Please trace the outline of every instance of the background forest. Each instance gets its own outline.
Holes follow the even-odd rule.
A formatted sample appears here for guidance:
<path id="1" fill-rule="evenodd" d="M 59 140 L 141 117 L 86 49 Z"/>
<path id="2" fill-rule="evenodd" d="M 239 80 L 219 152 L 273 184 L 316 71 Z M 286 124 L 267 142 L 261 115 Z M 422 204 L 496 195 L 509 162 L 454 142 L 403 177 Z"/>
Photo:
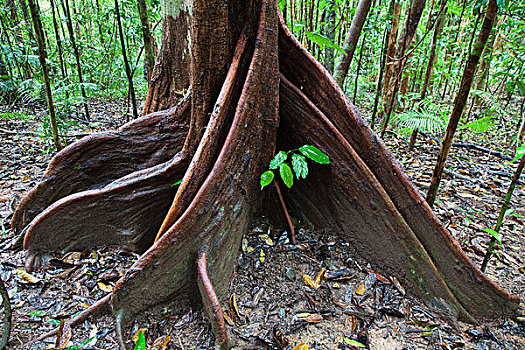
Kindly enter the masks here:
<path id="1" fill-rule="evenodd" d="M 489 0 L 278 0 L 279 5 L 289 27 L 300 41 L 326 68 L 377 134 L 381 135 L 417 187 L 438 215 L 473 261 L 500 285 L 511 293 L 525 297 L 524 221 L 525 185 L 523 170 L 525 145 L 525 1 L 496 0 L 498 9 L 483 50 L 477 51 Z M 10 221 L 14 207 L 25 192 L 38 182 L 50 157 L 65 146 L 95 131 L 113 129 L 141 115 L 157 54 L 160 50 L 163 13 L 161 0 L 3 0 L 0 5 L 0 129 L 3 150 L 0 163 L 0 244 L 2 261 L 11 259 L 11 251 L 7 250 L 13 236 Z M 256 270 L 266 262 L 269 276 L 280 274 L 269 262 L 278 255 L 266 226 L 260 226 L 243 241 L 243 258 L 254 252 L 251 258 Z M 505 324 L 496 335 L 463 333 L 463 338 L 495 344 L 523 345 L 525 312 L 522 308 L 513 325 Z M 440 333 L 431 320 L 410 324 L 425 329 L 426 345 L 411 343 L 414 348 L 453 348 L 459 337 L 452 328 Z M 340 348 L 372 344 L 373 340 L 358 335 L 369 330 L 370 323 L 352 320 L 353 337 L 336 338 Z M 0 271 L 11 295 L 16 294 L 15 277 L 32 286 L 42 281 L 14 270 L 21 263 L 13 262 L 11 267 Z M 178 322 L 189 327 L 185 332 L 202 334 L 206 326 L 190 311 L 180 315 Z M 48 328 L 58 325 L 51 315 L 33 311 L 26 306 L 19 306 L 18 313 L 34 322 L 48 322 Z M 374 275 L 366 264 L 356 259 L 361 281 L 349 289 L 355 293 Z M 98 334 L 92 337 L 87 323 L 82 337 L 76 339 L 75 346 L 101 338 L 100 329 L 110 326 L 98 322 Z M 111 291 L 114 276 L 88 285 L 101 293 Z M 209 343 L 210 339 L 203 336 L 197 340 L 184 332 L 179 349 L 191 347 L 194 342 Z M 306 273 L 314 277 L 322 268 L 310 262 L 321 257 L 312 253 Z M 147 342 L 150 346 L 155 337 L 165 334 L 165 326 L 159 322 Z M 301 228 L 299 238 L 330 240 Z M 125 254 L 114 257 L 115 263 L 128 264 L 131 259 Z M 396 279 L 392 288 L 404 297 L 406 292 Z M 286 264 L 302 266 L 306 263 L 285 256 Z M 471 71 L 468 57 L 479 56 L 479 62 Z M 18 329 L 24 340 L 34 330 Z M 309 343 L 302 333 L 293 344 Z M 240 271 L 236 279 L 242 285 L 247 273 Z M 327 344 L 329 336 L 322 334 L 317 343 Z M 320 334 L 336 326 L 327 322 Z M 473 83 L 463 84 L 469 71 Z M 148 322 L 139 320 L 134 331 Z M 89 258 L 72 257 L 67 263 Z M 23 297 L 17 296 L 13 305 L 20 304 Z M 506 330 L 518 339 L 507 339 Z M 441 145 L 447 143 L 452 147 L 450 152 Z M 260 282 L 269 289 L 273 282 Z M 230 314 L 237 312 L 230 303 Z M 281 308 L 275 314 L 281 319 Z M 256 279 L 264 277 L 254 272 Z"/>

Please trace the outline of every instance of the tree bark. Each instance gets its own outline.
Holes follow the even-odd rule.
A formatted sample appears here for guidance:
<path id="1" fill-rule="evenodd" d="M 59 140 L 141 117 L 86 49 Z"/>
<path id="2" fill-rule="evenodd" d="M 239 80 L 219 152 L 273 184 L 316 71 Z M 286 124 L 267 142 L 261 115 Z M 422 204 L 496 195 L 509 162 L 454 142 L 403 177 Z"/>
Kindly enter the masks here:
<path id="1" fill-rule="evenodd" d="M 138 0 L 137 3 L 139 15 L 141 23 L 141 27 L 143 35 L 144 46 L 145 64 L 148 78 L 148 82 L 152 75 L 153 69 L 155 62 L 155 50 L 154 39 L 152 35 L 149 21 L 148 17 L 147 6 L 145 0 Z"/>
<path id="2" fill-rule="evenodd" d="M 385 145 L 372 131 L 329 74 L 297 40 L 278 16 L 277 5 L 274 1 L 199 1 L 194 2 L 190 14 L 191 66 L 190 74 L 191 90 L 171 112 L 172 118 L 163 118 L 167 112 L 160 112 L 140 118 L 114 134 L 100 134 L 72 145 L 56 156 L 41 184 L 22 201 L 13 217 L 13 227 L 23 228 L 27 268 L 36 268 L 46 252 L 78 250 L 100 245 L 120 245 L 144 253 L 117 283 L 111 297 L 112 310 L 124 321 L 140 311 L 161 303 L 199 293 L 221 346 L 228 347 L 219 304 L 227 289 L 242 236 L 250 223 L 260 212 L 263 195 L 259 188 L 260 175 L 277 149 L 293 149 L 305 144 L 316 145 L 331 157 L 331 166 L 313 167 L 307 179 L 298 182 L 292 191 L 283 194 L 286 206 L 319 229 L 337 232 L 378 269 L 398 276 L 409 290 L 446 318 L 474 322 L 474 318 L 491 318 L 511 314 L 520 302 L 489 280 L 474 266 L 392 158 Z M 185 140 L 169 136 L 170 144 L 159 151 L 164 127 L 174 127 L 178 122 L 186 127 Z M 81 180 L 90 163 L 99 167 L 89 181 Z M 142 156 L 132 159 L 129 145 L 140 145 Z M 53 191 L 61 183 L 76 183 L 74 190 L 65 185 Z M 108 159 L 99 153 L 108 146 L 110 151 Z M 70 166 L 74 155 L 78 155 L 79 166 Z M 121 169 L 117 175 L 108 170 L 109 166 Z M 35 217 L 26 225 L 21 224 L 29 215 Z M 145 168 L 143 159 L 149 159 L 154 163 Z M 129 134 L 138 129 L 144 136 Z M 56 195 L 52 200 L 45 195 L 51 192 Z M 158 158 L 165 153 L 168 159 L 162 161 Z"/>
<path id="3" fill-rule="evenodd" d="M 346 75 L 347 75 L 356 48 L 358 43 L 361 32 L 369 12 L 371 4 L 371 0 L 359 0 L 355 14 L 352 20 L 348 36 L 346 37 L 343 50 L 345 51 L 347 55 L 341 54 L 334 73 L 334 78 L 337 84 L 342 88 L 343 88 Z"/>
<path id="4" fill-rule="evenodd" d="M 430 186 L 426 198 L 427 203 L 432 207 L 436 198 L 438 189 L 445 164 L 452 142 L 454 135 L 468 99 L 469 94 L 476 71 L 476 69 L 485 45 L 491 32 L 492 27 L 497 14 L 498 7 L 495 0 L 489 0 L 486 11 L 484 20 L 476 42 L 467 60 L 458 92 L 454 101 L 454 105 L 445 134 L 444 138 L 442 142 L 432 177 Z"/>
<path id="5" fill-rule="evenodd" d="M 172 6 L 169 1 L 163 0 L 161 4 L 163 26 L 162 30 L 161 45 L 153 70 L 149 83 L 149 88 L 142 114 L 144 115 L 169 108 L 175 105 L 184 95 L 189 86 L 190 68 L 190 57 L 191 57 L 187 35 L 189 15 L 187 6 L 183 0 L 178 5 Z"/>
<path id="6" fill-rule="evenodd" d="M 53 140 L 57 151 L 61 151 L 62 147 L 59 138 L 58 129 L 56 120 L 55 109 L 51 89 L 51 85 L 49 77 L 49 73 L 46 61 L 47 57 L 47 53 L 45 47 L 44 38 L 40 13 L 36 0 L 29 0 L 29 5 L 33 24 L 35 31 L 39 55 L 39 60 L 42 68 L 44 84 L 46 93 L 46 97 L 53 134 Z"/>

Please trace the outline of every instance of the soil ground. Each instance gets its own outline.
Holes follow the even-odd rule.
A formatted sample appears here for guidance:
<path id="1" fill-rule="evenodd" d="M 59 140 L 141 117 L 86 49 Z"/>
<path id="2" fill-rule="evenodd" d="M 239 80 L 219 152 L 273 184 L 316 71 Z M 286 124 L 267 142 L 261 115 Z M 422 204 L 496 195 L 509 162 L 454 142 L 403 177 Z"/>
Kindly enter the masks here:
<path id="1" fill-rule="evenodd" d="M 263 217 L 245 236 L 228 299 L 221 302 L 226 313 L 231 340 L 240 348 L 259 349 L 350 349 L 363 343 L 368 349 L 525 349 L 525 324 L 513 318 L 475 325 L 447 323 L 407 293 L 394 276 L 386 276 L 362 259 L 349 243 L 340 241 L 333 232 L 319 232 L 298 221 L 298 245 L 288 244 L 285 229 L 269 225 Z M 15 238 L 9 224 L 13 210 L 23 195 L 39 181 L 51 157 L 49 140 L 39 137 L 43 109 L 7 111 L 7 106 L 0 106 L 0 131 L 2 143 L 0 154 L 0 276 L 6 282 L 14 312 L 11 339 L 7 349 L 27 349 L 30 340 L 52 329 L 108 293 L 119 276 L 137 258 L 136 254 L 116 248 L 106 248 L 70 254 L 53 259 L 44 270 L 29 275 L 22 273 L 24 252 L 14 252 L 6 248 Z M 515 166 L 491 154 L 454 147 L 447 163 L 448 174 L 443 179 L 435 211 L 474 262 L 479 265 L 490 236 L 482 229 L 494 226 Z M 214 338 L 200 307 L 184 303 L 174 303 L 158 307 L 138 317 L 130 327 L 128 348 L 133 348 L 132 335 L 144 328 L 148 346 L 169 336 L 168 349 L 213 349 Z M 488 275 L 506 290 L 525 299 L 525 182 L 522 178 L 510 204 L 512 209 L 500 231 L 504 234 L 503 246 L 489 264 Z M 423 194 L 428 186 L 439 144 L 423 136 L 414 152 L 407 149 L 407 138 L 393 134 L 386 138 L 388 145 Z M 103 315 L 91 318 L 71 331 L 66 330 L 61 340 L 63 349 L 118 349 L 113 318 Z M 117 101 L 91 101 L 92 122 L 77 121 L 69 130 L 68 142 L 88 133 L 115 128 L 125 123 L 122 106 Z M 29 348 L 35 349 L 54 348 L 56 338 L 50 338 Z M 492 148 L 505 144 L 501 139 Z M 473 142 L 482 141 L 467 135 Z"/>

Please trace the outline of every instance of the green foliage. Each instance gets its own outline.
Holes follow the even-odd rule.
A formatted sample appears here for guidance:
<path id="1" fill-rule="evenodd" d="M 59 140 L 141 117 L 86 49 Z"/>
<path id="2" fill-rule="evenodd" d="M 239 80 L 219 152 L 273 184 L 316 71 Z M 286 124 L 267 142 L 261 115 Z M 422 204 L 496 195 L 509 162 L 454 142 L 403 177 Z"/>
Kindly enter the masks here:
<path id="1" fill-rule="evenodd" d="M 262 189 L 273 181 L 275 176 L 273 170 L 279 169 L 280 176 L 285 185 L 290 189 L 293 185 L 294 172 L 297 179 L 304 178 L 308 175 L 308 165 L 306 159 L 309 159 L 320 164 L 329 164 L 330 162 L 329 157 L 315 146 L 309 145 L 304 145 L 299 148 L 291 150 L 287 152 L 281 151 L 278 152 L 271 161 L 269 165 L 270 170 L 265 171 L 261 176 L 260 180 L 261 188 Z M 291 155 L 291 166 L 286 161 L 290 153 Z"/>
<path id="2" fill-rule="evenodd" d="M 146 346 L 145 337 L 142 331 L 140 331 L 138 335 L 138 339 L 136 343 L 135 344 L 134 350 L 145 350 Z"/>
<path id="3" fill-rule="evenodd" d="M 429 100 L 427 99 L 420 103 L 419 110 L 414 109 L 410 109 L 404 112 L 396 114 L 392 118 L 392 124 L 404 128 L 407 132 L 411 132 L 415 129 L 422 130 L 431 133 L 437 133 L 443 131 L 446 127 L 448 121 L 448 117 L 446 111 L 441 109 Z"/>

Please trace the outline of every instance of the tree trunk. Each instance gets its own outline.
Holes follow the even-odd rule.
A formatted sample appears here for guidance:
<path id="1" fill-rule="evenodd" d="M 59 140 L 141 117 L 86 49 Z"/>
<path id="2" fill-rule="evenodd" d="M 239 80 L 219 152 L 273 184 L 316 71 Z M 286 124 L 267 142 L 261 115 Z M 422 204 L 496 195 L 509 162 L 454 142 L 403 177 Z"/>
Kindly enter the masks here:
<path id="1" fill-rule="evenodd" d="M 452 113 L 450 117 L 446 132 L 442 142 L 432 177 L 430 186 L 426 198 L 427 203 L 432 207 L 434 203 L 444 167 L 452 142 L 454 135 L 468 99 L 469 94 L 476 71 L 476 69 L 485 45 L 491 32 L 492 27 L 497 14 L 498 6 L 495 0 L 489 0 L 486 11 L 484 20 L 476 42 L 467 60 L 458 92 L 455 99 Z"/>
<path id="2" fill-rule="evenodd" d="M 47 57 L 47 53 L 45 48 L 44 37 L 39 7 L 35 0 L 29 0 L 29 5 L 33 24 L 35 31 L 39 55 L 39 60 L 42 68 L 44 84 L 46 93 L 46 97 L 53 134 L 53 140 L 57 151 L 61 151 L 62 147 L 59 138 L 58 129 L 56 120 L 55 111 L 51 89 L 51 85 L 49 77 L 49 73 L 46 61 Z"/>
<path id="3" fill-rule="evenodd" d="M 155 56 L 154 39 L 151 33 L 150 22 L 149 24 L 147 9 L 146 0 L 138 0 L 137 2 L 143 36 L 144 46 L 145 63 L 147 74 L 148 82 L 152 74 L 155 61 Z"/>
<path id="4" fill-rule="evenodd" d="M 341 54 L 334 73 L 334 78 L 337 84 L 342 88 L 344 87 L 344 81 L 349 69 L 361 32 L 369 12 L 371 4 L 371 0 L 360 0 L 357 7 L 354 17 L 353 17 L 348 35 L 345 40 L 344 46 L 343 48 L 347 55 Z"/>
<path id="5" fill-rule="evenodd" d="M 200 293 L 220 347 L 228 347 L 219 301 L 224 297 L 236 260 L 241 239 L 251 221 L 260 213 L 263 195 L 259 187 L 260 176 L 276 149 L 292 149 L 305 144 L 316 145 L 332 159 L 331 165 L 323 168 L 314 167 L 307 179 L 298 182 L 284 199 L 292 211 L 318 228 L 337 232 L 377 268 L 399 277 L 408 289 L 446 317 L 474 322 L 474 318 L 493 318 L 512 313 L 519 301 L 489 280 L 471 262 L 409 181 L 388 151 L 323 67 L 301 45 L 278 16 L 277 5 L 274 1 L 213 1 L 197 0 L 189 13 L 191 49 L 190 90 L 179 104 L 170 110 L 141 117 L 114 133 L 93 135 L 70 146 L 54 158 L 42 182 L 22 200 L 13 216 L 13 228 L 25 231 L 24 246 L 27 252 L 26 268 L 37 268 L 45 252 L 77 250 L 103 245 L 121 245 L 144 253 L 117 283 L 111 297 L 112 309 L 121 321 L 157 304 Z"/>
<path id="6" fill-rule="evenodd" d="M 161 6 L 163 24 L 161 42 L 161 46 L 149 82 L 149 88 L 142 114 L 144 115 L 169 108 L 175 105 L 184 95 L 189 86 L 190 68 L 190 54 L 187 36 L 189 15 L 188 10 L 183 4 L 179 7 L 169 6 L 167 1 L 162 1 Z"/>
<path id="7" fill-rule="evenodd" d="M 67 20 L 67 27 L 71 43 L 74 53 L 76 61 L 77 70 L 79 82 L 81 84 L 80 89 L 81 87 L 81 92 L 83 99 L 83 103 L 86 120 L 90 121 L 90 115 L 87 102 L 87 95 L 85 90 L 81 64 L 80 55 L 75 39 L 72 21 L 71 16 L 69 9 L 69 5 L 68 0 L 62 0 L 63 9 Z"/>
<path id="8" fill-rule="evenodd" d="M 385 103 L 385 113 L 381 135 L 383 137 L 388 127 L 389 121 L 392 113 L 396 107 L 397 103 L 397 95 L 405 64 L 407 60 L 405 53 L 407 47 L 411 42 L 416 32 L 425 4 L 426 0 L 412 0 L 403 31 L 397 45 L 395 57 L 390 74 L 389 84 L 387 88 Z"/>
<path id="9" fill-rule="evenodd" d="M 57 44 L 59 60 L 61 72 L 64 79 L 67 77 L 67 71 L 65 63 L 64 64 L 62 45 L 62 41 L 59 33 L 58 24 L 56 18 L 55 7 L 54 0 L 51 0 L 50 3 L 51 9 L 52 11 L 53 25 L 55 37 Z"/>
<path id="10" fill-rule="evenodd" d="M 379 99 L 382 93 L 383 77 L 387 71 L 386 63 L 387 59 L 388 44 L 391 34 L 392 23 L 385 25 L 385 32 L 384 36 L 382 53 L 381 58 L 379 78 L 377 83 L 375 96 L 372 115 L 370 124 L 372 129 L 375 125 L 377 109 L 378 109 Z M 394 9 L 396 4 L 396 0 L 391 0 L 388 13 L 391 18 L 394 13 Z"/>
<path id="11" fill-rule="evenodd" d="M 427 66 L 426 68 L 424 81 L 421 90 L 419 101 L 422 102 L 426 98 L 426 94 L 431 80 L 435 64 L 437 59 L 436 52 L 437 42 L 440 36 L 444 26 L 447 10 L 447 0 L 441 0 L 440 11 L 436 22 Z M 414 147 L 417 139 L 418 129 L 415 128 L 412 133 L 409 143 L 409 148 L 411 151 Z M 418 104 L 418 111 L 420 108 Z"/>
<path id="12" fill-rule="evenodd" d="M 128 87 L 131 98 L 132 106 L 133 117 L 135 120 L 138 116 L 137 110 L 137 106 L 135 92 L 130 66 L 128 61 L 124 39 L 124 35 L 121 22 L 118 0 L 115 0 L 115 11 L 119 34 L 123 59 L 125 67 L 125 70 L 128 82 Z"/>
<path id="13" fill-rule="evenodd" d="M 326 22 L 324 34 L 331 42 L 335 41 L 335 30 L 336 22 L 335 24 L 336 14 L 336 7 L 337 5 L 335 0 L 329 0 L 326 11 L 327 11 Z M 334 72 L 334 49 L 325 45 L 324 53 L 325 51 L 324 65 L 328 72 Z"/>

